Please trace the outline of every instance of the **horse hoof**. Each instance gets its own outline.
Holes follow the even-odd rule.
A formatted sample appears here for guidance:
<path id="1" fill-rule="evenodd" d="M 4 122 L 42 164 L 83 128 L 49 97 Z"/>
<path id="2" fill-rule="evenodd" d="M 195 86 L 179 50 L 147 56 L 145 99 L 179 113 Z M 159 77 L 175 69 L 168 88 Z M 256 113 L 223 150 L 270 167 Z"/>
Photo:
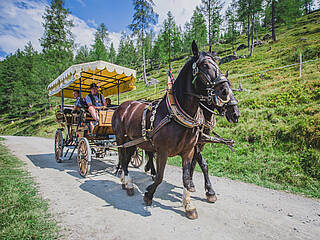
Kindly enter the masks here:
<path id="1" fill-rule="evenodd" d="M 207 200 L 209 203 L 215 203 L 217 199 L 216 195 L 215 194 L 213 195 L 206 194 Z"/>
<path id="2" fill-rule="evenodd" d="M 129 196 L 133 196 L 134 194 L 134 188 L 130 188 L 132 189 L 126 189 L 127 191 L 127 195 Z"/>
<path id="3" fill-rule="evenodd" d="M 126 190 L 126 185 L 124 184 L 122 184 L 122 189 L 125 190 Z"/>
<path id="4" fill-rule="evenodd" d="M 148 197 L 144 196 L 144 201 L 146 206 L 151 206 L 152 204 L 152 199 L 151 201 Z"/>
<path id="5" fill-rule="evenodd" d="M 189 188 L 189 192 L 196 192 L 196 190 L 194 186 L 192 186 Z"/>
<path id="6" fill-rule="evenodd" d="M 196 209 L 191 209 L 193 210 L 186 210 L 186 217 L 189 219 L 193 220 L 198 218 L 198 214 Z"/>

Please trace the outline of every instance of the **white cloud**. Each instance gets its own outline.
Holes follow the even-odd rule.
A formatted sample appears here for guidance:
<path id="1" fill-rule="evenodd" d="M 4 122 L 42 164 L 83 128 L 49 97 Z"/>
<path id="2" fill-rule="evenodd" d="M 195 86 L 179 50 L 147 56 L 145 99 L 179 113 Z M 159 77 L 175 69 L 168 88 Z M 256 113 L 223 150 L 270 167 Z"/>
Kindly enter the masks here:
<path id="1" fill-rule="evenodd" d="M 42 32 L 43 32 L 41 23 L 42 21 L 42 15 L 45 9 L 45 5 L 42 3 L 37 3 L 33 1 L 26 1 L 23 3 L 16 3 L 12 0 L 6 1 L 0 1 L 0 16 L 2 16 L 0 19 L 0 49 L 8 54 L 14 52 L 19 48 L 23 48 L 30 40 L 36 50 L 41 50 L 40 42 L 37 40 L 42 36 Z"/>
<path id="2" fill-rule="evenodd" d="M 46 5 L 46 1 L 25 0 L 17 3 L 16 1 L 12 0 L 0 1 L 0 49 L 7 54 L 14 53 L 18 48 L 23 49 L 29 40 L 37 51 L 42 50 L 39 40 L 43 34 L 43 29 L 42 24 L 43 20 L 42 17 L 45 11 Z M 69 18 L 73 20 L 74 26 L 72 32 L 76 45 L 86 45 L 89 47 L 93 44 L 94 38 L 95 28 L 91 27 L 83 20 L 71 14 Z M 114 44 L 115 49 L 118 49 L 121 33 L 111 32 L 110 37 Z M 89 23 L 95 26 L 94 20 L 88 20 Z M 79 0 L 80 4 L 83 1 Z"/>
<path id="3" fill-rule="evenodd" d="M 6 58 L 0 56 L 0 61 L 2 61 Z"/>
<path id="4" fill-rule="evenodd" d="M 167 18 L 167 14 L 170 10 L 173 15 L 177 25 L 182 27 L 182 29 L 187 21 L 189 22 L 196 7 L 200 5 L 201 4 L 201 0 L 153 0 L 155 4 L 154 9 L 155 12 L 158 13 L 159 17 L 158 19 L 158 23 L 155 28 L 156 31 L 160 30 L 161 26 L 166 18 Z M 221 9 L 221 13 L 223 16 L 227 8 L 227 5 L 232 1 L 230 0 L 225 0 L 224 3 L 225 3 L 222 10 Z"/>
<path id="5" fill-rule="evenodd" d="M 196 6 L 200 4 L 202 0 L 154 0 L 155 5 L 154 7 L 154 11 L 159 14 L 157 29 L 161 26 L 163 22 L 167 17 L 168 10 L 169 12 L 170 10 L 173 15 L 178 26 L 180 26 L 183 28 L 186 21 L 190 21 L 190 19 Z"/>
<path id="6" fill-rule="evenodd" d="M 86 45 L 89 47 L 93 44 L 94 38 L 94 34 L 96 30 L 97 29 L 89 27 L 85 21 L 75 16 L 71 15 L 70 14 L 70 19 L 73 21 L 74 25 L 73 29 L 72 27 L 72 32 L 74 36 L 75 43 L 78 45 Z"/>
<path id="7" fill-rule="evenodd" d="M 82 7 L 86 7 L 86 4 L 82 1 L 84 0 L 77 0 L 77 2 L 79 2 Z"/>
<path id="8" fill-rule="evenodd" d="M 119 47 L 121 35 L 121 33 L 114 32 L 110 32 L 109 35 L 110 38 L 113 43 L 115 50 L 117 51 Z"/>
<path id="9" fill-rule="evenodd" d="M 87 22 L 93 26 L 96 27 L 98 27 L 98 25 L 95 21 L 94 19 L 88 19 Z"/>

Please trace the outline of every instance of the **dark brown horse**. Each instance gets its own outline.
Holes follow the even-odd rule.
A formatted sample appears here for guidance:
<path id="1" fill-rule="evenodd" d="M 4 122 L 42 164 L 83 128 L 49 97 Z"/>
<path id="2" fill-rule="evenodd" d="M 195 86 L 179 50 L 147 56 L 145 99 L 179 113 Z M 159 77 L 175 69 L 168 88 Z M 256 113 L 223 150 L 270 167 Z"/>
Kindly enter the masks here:
<path id="1" fill-rule="evenodd" d="M 203 173 L 204 177 L 205 187 L 207 200 L 210 202 L 216 202 L 216 196 L 215 192 L 212 187 L 208 172 L 208 166 L 207 161 L 203 157 L 201 153 L 205 144 L 206 143 L 198 143 L 195 147 L 195 152 L 192 161 L 190 169 L 191 182 L 190 184 L 191 186 L 190 191 L 193 192 L 195 191 L 195 187 L 192 180 L 195 166 L 197 162 L 198 163 Z M 240 116 L 240 112 L 237 105 L 238 101 L 236 99 L 233 94 L 232 94 L 229 102 L 221 107 L 214 105 L 208 105 L 207 103 L 203 103 L 204 107 L 202 107 L 204 116 L 207 121 L 210 121 L 213 115 L 213 109 L 217 109 L 220 114 L 225 116 L 229 122 L 233 123 L 237 123 Z M 210 128 L 204 128 L 203 133 L 209 135 L 210 133 Z"/>
<path id="2" fill-rule="evenodd" d="M 220 116 L 225 116 L 229 122 L 233 123 L 237 123 L 240 116 L 240 112 L 237 105 L 238 103 L 237 99 L 231 93 L 230 101 L 222 106 L 215 105 L 215 103 L 211 104 L 204 102 L 200 104 L 200 107 L 203 111 L 204 116 L 206 121 L 210 122 L 214 116 L 214 110 L 217 109 Z M 205 186 L 206 196 L 208 202 L 216 202 L 216 196 L 215 192 L 212 187 L 208 172 L 208 165 L 206 161 L 203 157 L 201 153 L 205 144 L 206 143 L 197 143 L 194 150 L 194 154 L 191 165 L 190 170 L 190 174 L 191 178 L 190 183 L 190 187 L 189 191 L 194 192 L 195 188 L 192 178 L 193 178 L 194 169 L 197 163 L 198 163 L 203 173 Z M 153 153 L 147 152 L 148 158 L 145 168 L 146 173 L 150 170 L 153 177 L 156 173 L 153 162 Z M 210 128 L 206 127 L 203 129 L 203 133 L 209 135 L 210 133 Z M 226 72 L 226 77 L 228 76 Z M 231 84 L 229 80 L 230 86 Z"/>
<path id="3" fill-rule="evenodd" d="M 181 70 L 178 77 L 174 83 L 172 91 L 169 91 L 159 104 L 154 115 L 149 110 L 144 118 L 145 109 L 149 107 L 147 104 L 136 101 L 128 101 L 121 104 L 113 114 L 112 125 L 119 146 L 133 140 L 139 139 L 144 135 L 142 131 L 145 117 L 146 121 L 146 127 L 148 130 L 152 124 L 157 131 L 151 137 L 145 136 L 146 141 L 138 145 L 138 147 L 150 152 L 156 152 L 157 156 L 156 161 L 157 171 L 154 183 L 148 186 L 144 198 L 146 205 L 151 205 L 154 194 L 158 186 L 162 181 L 165 167 L 168 157 L 179 155 L 182 157 L 183 178 L 183 204 L 188 218 L 193 219 L 198 217 L 196 209 L 191 203 L 190 192 L 191 184 L 190 186 L 191 179 L 190 172 L 191 164 L 194 154 L 194 148 L 198 140 L 200 133 L 200 128 L 202 123 L 199 117 L 199 101 L 205 99 L 209 101 L 229 102 L 232 91 L 227 80 L 220 70 L 210 54 L 203 52 L 199 53 L 197 45 L 193 41 L 192 46 L 193 56 L 184 66 Z M 133 195 L 133 186 L 132 181 L 128 173 L 128 165 L 132 155 L 135 152 L 136 146 L 132 146 L 125 148 L 119 148 L 119 158 L 122 168 L 122 185 L 127 191 L 129 195 Z M 154 118 L 153 124 L 149 121 L 152 115 Z M 174 111 L 180 109 L 178 114 Z"/>

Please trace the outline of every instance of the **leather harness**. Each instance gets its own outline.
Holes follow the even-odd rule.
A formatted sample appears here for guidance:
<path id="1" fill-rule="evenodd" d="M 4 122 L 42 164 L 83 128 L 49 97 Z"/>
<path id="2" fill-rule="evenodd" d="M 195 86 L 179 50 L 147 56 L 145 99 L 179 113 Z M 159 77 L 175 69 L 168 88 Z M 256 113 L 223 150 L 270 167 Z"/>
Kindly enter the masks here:
<path id="1" fill-rule="evenodd" d="M 165 99 L 167 108 L 169 113 L 166 117 L 162 119 L 158 125 L 154 128 L 153 124 L 155 119 L 156 111 L 162 99 L 155 104 L 151 103 L 146 106 L 143 113 L 141 127 L 142 125 L 142 137 L 128 142 L 118 146 L 119 147 L 130 147 L 148 141 L 152 141 L 153 136 L 164 126 L 174 120 L 181 125 L 187 128 L 197 128 L 203 132 L 203 128 L 208 128 L 210 129 L 215 126 L 215 118 L 213 123 L 205 120 L 202 111 L 199 106 L 195 118 L 186 113 L 180 106 L 176 97 L 173 92 L 172 87 L 174 80 L 172 73 L 169 71 L 168 83 L 168 87 Z M 193 75 L 193 79 L 192 83 L 194 84 L 195 80 L 199 77 L 204 84 L 208 87 L 212 87 L 223 82 L 228 81 L 221 73 L 213 83 L 205 72 L 204 72 L 197 66 L 199 59 L 192 64 Z M 150 129 L 146 129 L 147 118 L 146 120 L 147 111 L 152 111 L 152 114 L 150 118 Z M 200 98 L 200 100 L 210 100 L 210 96 L 205 96 L 194 94 L 187 93 L 193 95 Z M 212 64 L 216 65 L 211 59 Z"/>

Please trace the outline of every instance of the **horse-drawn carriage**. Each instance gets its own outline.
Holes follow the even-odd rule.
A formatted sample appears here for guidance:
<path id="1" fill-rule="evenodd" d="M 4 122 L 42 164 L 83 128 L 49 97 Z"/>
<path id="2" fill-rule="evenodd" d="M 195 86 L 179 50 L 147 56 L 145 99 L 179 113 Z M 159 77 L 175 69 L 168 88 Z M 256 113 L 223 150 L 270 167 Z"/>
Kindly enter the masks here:
<path id="1" fill-rule="evenodd" d="M 74 110 L 74 105 L 66 105 L 64 99 L 67 98 L 73 98 L 73 91 L 78 89 L 80 97 L 86 97 L 90 92 L 90 84 L 95 83 L 98 87 L 100 93 L 105 97 L 112 95 L 117 95 L 119 104 L 119 94 L 136 89 L 133 84 L 135 79 L 136 74 L 135 70 L 130 69 L 102 61 L 97 61 L 72 66 L 64 72 L 48 86 L 49 96 L 54 96 L 61 97 L 61 104 L 56 111 L 56 121 L 62 126 L 56 130 L 55 139 L 55 160 L 60 163 L 64 160 L 70 160 L 77 148 L 77 159 L 80 175 L 86 177 L 90 171 L 92 157 L 102 159 L 113 151 L 117 151 L 116 146 L 116 141 L 111 122 L 113 113 L 117 105 L 98 108 L 99 121 L 94 127 L 89 125 L 96 122 L 89 112 L 87 107 L 81 107 L 80 110 Z M 136 151 L 132 158 L 131 164 L 135 167 L 139 167 L 143 161 L 143 153 Z"/>

